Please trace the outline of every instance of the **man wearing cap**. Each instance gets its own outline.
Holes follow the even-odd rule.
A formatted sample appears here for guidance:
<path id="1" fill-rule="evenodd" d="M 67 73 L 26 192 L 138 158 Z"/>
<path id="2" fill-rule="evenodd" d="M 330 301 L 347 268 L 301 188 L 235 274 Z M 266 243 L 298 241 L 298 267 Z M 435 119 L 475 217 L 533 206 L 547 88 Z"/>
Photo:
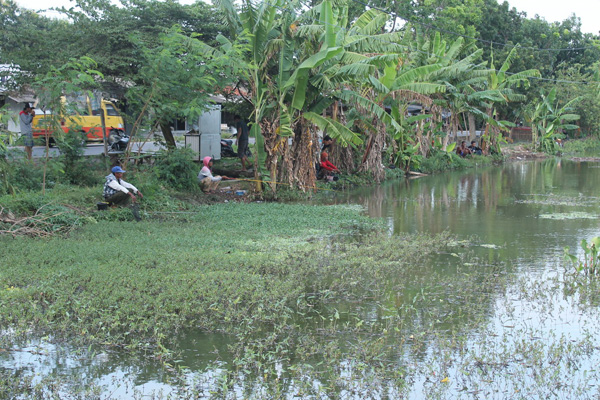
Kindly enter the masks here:
<path id="1" fill-rule="evenodd" d="M 123 206 L 127 205 L 130 200 L 135 203 L 137 199 L 136 195 L 143 199 L 142 194 L 136 187 L 122 179 L 123 175 L 126 171 L 119 166 L 116 166 L 111 169 L 112 174 L 106 176 L 106 180 L 104 187 L 103 194 L 105 201 L 113 205 Z"/>
<path id="2" fill-rule="evenodd" d="M 32 130 L 32 123 L 35 113 L 29 103 L 25 103 L 23 110 L 19 113 L 20 129 L 21 133 L 24 138 L 24 144 L 26 152 L 27 157 L 30 161 L 32 158 L 32 149 L 34 145 L 33 135 Z"/>

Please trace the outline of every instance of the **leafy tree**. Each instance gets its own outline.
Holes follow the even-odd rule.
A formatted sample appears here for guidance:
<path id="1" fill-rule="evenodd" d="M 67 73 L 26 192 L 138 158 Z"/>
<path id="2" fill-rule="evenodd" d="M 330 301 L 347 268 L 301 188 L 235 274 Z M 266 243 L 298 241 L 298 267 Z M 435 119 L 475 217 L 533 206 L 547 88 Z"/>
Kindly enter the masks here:
<path id="1" fill-rule="evenodd" d="M 182 35 L 199 39 L 210 45 L 216 45 L 215 41 L 221 30 L 219 13 L 211 6 L 203 2 L 197 2 L 191 5 L 185 5 L 172 1 L 142 0 L 123 0 L 117 3 L 95 0 L 79 0 L 76 7 L 61 10 L 72 20 L 72 31 L 76 33 L 74 42 L 80 54 L 89 56 L 97 61 L 99 70 L 108 78 L 115 77 L 122 79 L 132 80 L 143 66 L 141 62 L 144 58 L 144 49 L 156 47 L 160 43 L 161 35 L 169 30 L 174 26 L 178 26 Z"/>
<path id="2" fill-rule="evenodd" d="M 75 169 L 78 160 L 81 155 L 80 149 L 83 136 L 74 141 L 70 139 L 65 140 L 61 119 L 66 115 L 70 114 L 74 110 L 66 110 L 70 105 L 63 101 L 62 96 L 73 93 L 84 92 L 96 86 L 97 78 L 101 77 L 101 73 L 95 69 L 96 63 L 88 57 L 82 57 L 78 59 L 71 59 L 58 68 L 52 67 L 45 75 L 36 77 L 32 85 L 38 96 L 42 105 L 46 108 L 53 111 L 49 118 L 44 118 L 46 124 L 45 129 L 52 132 L 57 141 L 67 147 L 65 160 L 67 167 L 71 168 L 68 177 L 75 184 L 77 171 Z M 46 135 L 46 156 L 44 164 L 42 190 L 45 191 L 47 163 L 48 165 L 50 136 Z M 81 132 L 70 132 L 69 135 L 77 135 Z"/>
<path id="3" fill-rule="evenodd" d="M 500 140 L 502 136 L 502 130 L 514 124 L 507 121 L 503 121 L 499 115 L 496 108 L 498 103 L 505 104 L 515 102 L 522 102 L 526 100 L 525 96 L 519 93 L 515 92 L 515 88 L 521 86 L 529 87 L 529 78 L 540 76 L 539 70 L 533 69 L 519 72 L 514 74 L 508 73 L 512 63 L 513 58 L 516 55 L 518 47 L 514 47 L 510 52 L 497 72 L 492 61 L 491 70 L 486 83 L 485 90 L 478 95 L 482 98 L 486 114 L 486 124 L 485 135 L 489 141 L 489 146 L 492 152 L 496 153 L 500 153 Z"/>
<path id="4" fill-rule="evenodd" d="M 556 76 L 558 80 L 556 84 L 557 90 L 557 97 L 562 104 L 567 103 L 570 99 L 579 98 L 579 100 L 572 105 L 573 109 L 573 113 L 580 115 L 580 119 L 576 123 L 579 127 L 578 131 L 571 133 L 587 136 L 597 136 L 600 132 L 600 100 L 598 86 L 598 77 L 600 62 L 596 62 L 595 67 L 596 73 L 587 73 L 588 67 L 580 64 L 565 65 L 557 71 Z"/>
<path id="5" fill-rule="evenodd" d="M 184 35 L 179 27 L 175 27 L 166 33 L 159 35 L 159 44 L 152 48 L 145 48 L 141 43 L 139 51 L 143 55 L 141 68 L 135 78 L 139 84 L 131 88 L 127 94 L 128 101 L 138 109 L 148 113 L 160 128 L 169 147 L 174 148 L 176 144 L 170 126 L 173 120 L 178 117 L 194 118 L 199 116 L 210 102 L 209 98 L 214 92 L 215 87 L 221 87 L 230 82 L 241 66 L 237 47 L 229 47 L 226 52 L 220 52 L 198 40 Z"/>

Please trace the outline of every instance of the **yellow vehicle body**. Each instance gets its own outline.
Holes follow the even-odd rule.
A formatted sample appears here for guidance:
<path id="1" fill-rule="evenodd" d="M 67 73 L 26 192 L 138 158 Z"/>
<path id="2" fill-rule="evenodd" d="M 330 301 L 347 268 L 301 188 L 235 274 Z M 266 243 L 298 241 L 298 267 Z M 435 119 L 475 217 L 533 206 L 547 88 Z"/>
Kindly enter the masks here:
<path id="1" fill-rule="evenodd" d="M 104 115 L 105 136 L 108 138 L 112 130 L 124 130 L 124 121 L 119 111 L 113 103 L 104 99 L 99 100 L 93 97 L 85 96 L 80 96 L 76 98 L 77 106 L 76 110 L 60 118 L 60 124 L 64 133 L 68 133 L 72 131 L 85 132 L 88 141 L 102 141 L 103 137 L 101 115 Z M 36 113 L 32 123 L 32 128 L 34 137 L 52 137 L 54 133 L 54 129 L 51 122 L 54 117 L 51 111 L 44 114 Z"/>

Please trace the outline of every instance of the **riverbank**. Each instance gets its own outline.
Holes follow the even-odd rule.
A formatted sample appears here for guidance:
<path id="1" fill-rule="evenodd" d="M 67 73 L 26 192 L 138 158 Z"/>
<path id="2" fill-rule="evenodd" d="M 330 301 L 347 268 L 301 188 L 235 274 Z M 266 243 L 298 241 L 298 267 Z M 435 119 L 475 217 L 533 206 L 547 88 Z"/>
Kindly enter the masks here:
<path id="1" fill-rule="evenodd" d="M 598 320 L 597 281 L 571 273 L 572 267 L 561 261 L 566 238 L 573 250 L 582 237 L 598 230 L 589 205 L 597 206 L 595 169 L 564 162 L 560 166 L 551 159 L 544 163 L 507 163 L 500 167 L 440 174 L 417 180 L 370 188 L 333 206 L 271 203 L 196 204 L 155 191 L 141 223 L 118 219 L 96 211 L 70 232 L 57 232 L 46 239 L 1 237 L 0 301 L 0 396 L 51 398 L 124 399 L 151 394 L 155 399 L 178 398 L 260 399 L 292 396 L 361 399 L 388 393 L 395 398 L 433 399 L 456 398 L 512 398 L 515 392 L 525 398 L 547 397 L 586 398 L 600 377 L 593 367 L 599 359 L 597 335 L 590 335 Z M 59 188 L 53 188 L 74 199 L 98 195 L 91 189 Z M 158 206 L 179 211 L 171 213 L 150 212 Z M 53 216 L 53 226 L 59 226 L 66 213 Z M 34 207 L 42 200 L 31 197 L 26 200 Z M 567 184 L 563 191 L 556 191 L 559 182 Z M 461 234 L 449 235 L 448 228 Z"/>

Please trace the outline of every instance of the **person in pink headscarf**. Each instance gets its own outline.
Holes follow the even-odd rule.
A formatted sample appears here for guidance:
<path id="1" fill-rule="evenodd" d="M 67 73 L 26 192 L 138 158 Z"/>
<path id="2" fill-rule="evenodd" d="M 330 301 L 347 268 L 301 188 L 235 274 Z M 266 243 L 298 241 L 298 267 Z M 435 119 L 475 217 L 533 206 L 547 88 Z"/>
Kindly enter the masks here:
<path id="1" fill-rule="evenodd" d="M 205 193 L 214 193 L 216 190 L 220 181 L 227 177 L 221 176 L 213 176 L 211 169 L 213 165 L 213 161 L 212 157 L 208 156 L 203 158 L 203 167 L 198 175 L 198 181 L 202 188 Z"/>

